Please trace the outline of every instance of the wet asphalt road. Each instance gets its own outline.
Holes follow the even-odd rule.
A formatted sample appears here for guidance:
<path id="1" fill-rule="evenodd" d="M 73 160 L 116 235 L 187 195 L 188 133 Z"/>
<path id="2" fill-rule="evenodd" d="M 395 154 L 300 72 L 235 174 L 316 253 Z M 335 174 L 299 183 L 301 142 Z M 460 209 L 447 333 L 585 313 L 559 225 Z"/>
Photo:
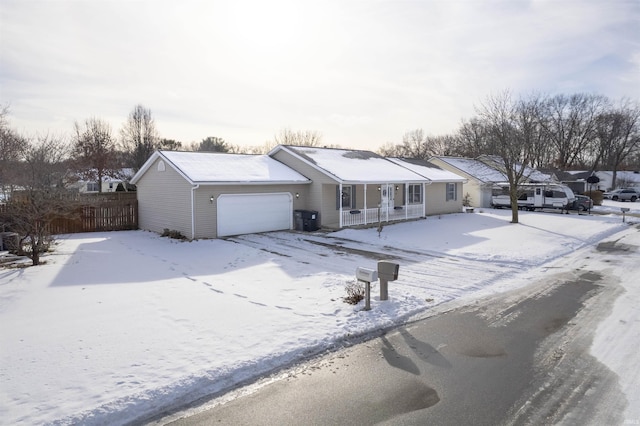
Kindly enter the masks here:
<path id="1" fill-rule="evenodd" d="M 616 288 L 601 285 L 605 277 L 595 272 L 582 272 L 569 276 L 558 276 L 550 282 L 489 299 L 402 327 L 379 337 L 293 368 L 282 378 L 262 387 L 257 391 L 171 423 L 175 426 L 192 425 L 460 425 L 551 424 L 571 412 L 579 411 L 575 421 L 596 424 L 619 424 L 625 401 L 618 387 L 616 376 L 587 353 L 592 330 L 581 329 L 574 320 L 589 299 L 600 298 L 599 303 L 613 303 Z M 596 409 L 603 402 L 610 406 L 607 410 Z"/>
<path id="2" fill-rule="evenodd" d="M 526 412 L 526 417 L 519 420 L 517 406 L 526 394 L 534 396 L 545 379 L 539 369 L 555 369 L 555 365 L 542 366 L 535 358 L 544 359 L 550 354 L 539 355 L 541 342 L 567 325 L 581 309 L 585 301 L 602 293 L 599 274 L 587 272 L 572 280 L 564 281 L 541 292 L 525 295 L 515 303 L 513 293 L 405 326 L 367 342 L 345 349 L 292 370 L 285 378 L 265 386 L 256 392 L 233 400 L 192 416 L 175 421 L 173 425 L 361 425 L 368 424 L 411 425 L 472 425 L 525 424 L 538 415 L 540 421 L 553 423 L 554 409 L 544 413 Z M 615 376 L 597 364 L 592 370 L 596 371 L 607 392 L 615 392 Z M 546 396 L 562 406 L 563 395 Z M 617 423 L 616 414 L 611 413 L 606 424 Z M 553 352 L 550 359 L 563 359 Z M 586 362 L 597 363 L 593 358 Z"/>

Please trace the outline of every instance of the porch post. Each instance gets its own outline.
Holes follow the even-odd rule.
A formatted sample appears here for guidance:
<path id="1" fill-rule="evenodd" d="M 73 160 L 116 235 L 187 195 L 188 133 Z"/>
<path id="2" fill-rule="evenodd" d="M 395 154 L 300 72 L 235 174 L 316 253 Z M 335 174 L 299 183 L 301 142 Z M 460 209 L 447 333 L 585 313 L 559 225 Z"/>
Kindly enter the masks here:
<path id="1" fill-rule="evenodd" d="M 422 216 L 425 217 L 426 217 L 426 187 L 427 185 L 423 183 L 422 184 L 422 202 Z"/>
<path id="2" fill-rule="evenodd" d="M 339 183 L 338 194 L 339 216 L 339 229 L 342 229 L 343 225 L 342 205 L 342 193 L 343 189 L 342 182 Z"/>
<path id="3" fill-rule="evenodd" d="M 405 216 L 405 220 L 409 219 L 408 218 L 408 209 L 409 203 L 408 196 L 409 192 L 408 187 L 409 189 L 409 184 L 405 182 L 405 191 L 404 202 Z"/>
<path id="4" fill-rule="evenodd" d="M 367 183 L 364 183 L 364 195 L 363 199 L 364 203 L 364 223 L 366 226 L 367 222 Z"/>
<path id="5" fill-rule="evenodd" d="M 387 195 L 385 201 L 385 221 L 388 222 L 389 220 L 389 201 L 390 197 L 389 190 L 389 182 L 385 183 L 383 188 L 385 189 Z"/>

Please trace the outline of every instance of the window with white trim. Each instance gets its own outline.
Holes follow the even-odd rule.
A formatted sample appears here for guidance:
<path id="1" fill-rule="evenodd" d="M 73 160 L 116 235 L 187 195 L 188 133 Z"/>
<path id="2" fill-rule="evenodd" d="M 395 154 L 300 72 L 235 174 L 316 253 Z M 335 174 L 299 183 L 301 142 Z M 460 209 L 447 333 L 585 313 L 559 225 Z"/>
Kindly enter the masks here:
<path id="1" fill-rule="evenodd" d="M 355 204 L 355 187 L 348 185 L 343 185 L 341 194 L 340 192 L 340 186 L 336 186 L 336 209 L 340 209 L 340 205 L 344 209 L 350 209 L 354 208 Z"/>
<path id="2" fill-rule="evenodd" d="M 97 182 L 88 182 L 87 185 L 87 192 L 97 192 L 99 191 L 99 187 Z"/>
<path id="3" fill-rule="evenodd" d="M 457 200 L 457 184 L 455 183 L 447 183 L 446 197 L 446 201 L 453 201 Z"/>
<path id="4" fill-rule="evenodd" d="M 422 184 L 411 184 L 409 185 L 408 186 L 408 204 L 422 204 Z"/>
<path id="5" fill-rule="evenodd" d="M 350 186 L 343 186 L 341 195 L 342 205 L 343 208 L 352 208 L 352 187 Z"/>

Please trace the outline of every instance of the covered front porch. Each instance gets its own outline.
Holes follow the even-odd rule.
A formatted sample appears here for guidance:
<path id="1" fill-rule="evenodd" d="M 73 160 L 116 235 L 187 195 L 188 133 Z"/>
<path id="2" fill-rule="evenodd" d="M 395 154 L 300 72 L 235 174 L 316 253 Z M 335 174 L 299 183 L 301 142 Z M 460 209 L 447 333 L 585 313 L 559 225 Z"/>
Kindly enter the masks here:
<path id="1" fill-rule="evenodd" d="M 338 228 L 420 218 L 425 216 L 424 182 L 385 182 L 383 183 L 342 183 L 337 186 L 336 203 L 338 214 Z"/>

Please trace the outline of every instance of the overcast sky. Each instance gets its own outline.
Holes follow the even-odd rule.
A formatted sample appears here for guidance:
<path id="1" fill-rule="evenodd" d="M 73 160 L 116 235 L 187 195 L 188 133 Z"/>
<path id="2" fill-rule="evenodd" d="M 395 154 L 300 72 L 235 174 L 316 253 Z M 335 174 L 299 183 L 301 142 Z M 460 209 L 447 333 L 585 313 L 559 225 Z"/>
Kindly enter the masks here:
<path id="1" fill-rule="evenodd" d="M 387 142 L 400 143 L 405 132 L 419 128 L 432 135 L 455 132 L 461 121 L 474 115 L 474 107 L 490 94 L 509 89 L 513 94 L 594 92 L 617 100 L 625 96 L 640 100 L 640 2 L 636 0 L 467 0 L 415 1 L 291 0 L 128 1 L 0 0 L 0 104 L 10 104 L 12 127 L 28 135 L 46 132 L 56 134 L 71 133 L 73 123 L 93 116 L 109 121 L 116 133 L 136 103 L 151 109 L 161 136 L 184 142 L 199 141 L 208 136 L 220 137 L 234 145 L 262 145 L 282 129 L 319 131 L 325 144 L 374 150 Z"/>

